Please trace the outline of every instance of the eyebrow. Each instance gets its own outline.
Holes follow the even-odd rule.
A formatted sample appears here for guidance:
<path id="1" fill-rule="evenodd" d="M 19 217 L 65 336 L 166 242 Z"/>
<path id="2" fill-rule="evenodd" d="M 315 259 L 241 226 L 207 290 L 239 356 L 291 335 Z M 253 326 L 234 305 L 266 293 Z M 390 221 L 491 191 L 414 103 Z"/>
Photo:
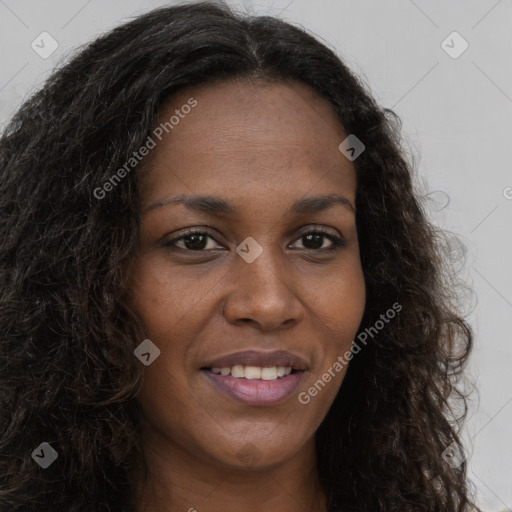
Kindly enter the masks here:
<path id="1" fill-rule="evenodd" d="M 226 215 L 235 215 L 239 214 L 239 209 L 233 204 L 219 197 L 204 195 L 180 195 L 172 198 L 164 198 L 149 205 L 142 213 L 146 213 L 157 208 L 174 204 L 182 204 L 190 209 L 215 216 Z M 325 195 L 304 197 L 296 201 L 289 210 L 289 214 L 299 215 L 320 213 L 336 205 L 341 205 L 347 208 L 354 213 L 356 212 L 355 208 L 347 198 L 338 194 L 327 194 Z"/>

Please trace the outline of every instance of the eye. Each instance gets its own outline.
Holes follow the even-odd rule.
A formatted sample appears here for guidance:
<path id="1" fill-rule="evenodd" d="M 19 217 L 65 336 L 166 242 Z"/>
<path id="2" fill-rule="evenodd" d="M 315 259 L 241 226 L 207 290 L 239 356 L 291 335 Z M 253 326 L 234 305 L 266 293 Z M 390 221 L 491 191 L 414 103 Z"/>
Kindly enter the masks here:
<path id="1" fill-rule="evenodd" d="M 298 240 L 302 240 L 304 245 L 311 245 L 314 247 L 304 247 L 305 249 L 323 252 L 333 251 L 346 246 L 345 240 L 338 236 L 321 228 L 314 228 L 314 229 L 306 232 L 301 235 Z M 332 243 L 329 247 L 322 247 L 326 238 Z"/>
<path id="2" fill-rule="evenodd" d="M 181 249 L 189 251 L 193 251 L 200 252 L 207 248 L 211 251 L 215 247 L 208 247 L 208 239 L 214 240 L 213 236 L 207 230 L 196 228 L 188 231 L 182 235 L 173 239 L 166 241 L 162 246 Z M 184 247 L 177 246 L 179 242 L 183 242 Z"/>
<path id="3" fill-rule="evenodd" d="M 164 247 L 176 248 L 184 251 L 205 252 L 205 250 L 216 250 L 220 248 L 212 246 L 208 247 L 208 239 L 215 241 L 215 239 L 209 231 L 199 228 L 191 229 L 180 236 L 167 241 L 163 243 Z M 315 228 L 302 234 L 297 240 L 301 240 L 305 250 L 310 250 L 320 252 L 326 252 L 333 251 L 346 246 L 346 241 L 338 236 L 321 228 Z M 330 240 L 331 245 L 327 247 L 323 247 L 326 239 Z"/>

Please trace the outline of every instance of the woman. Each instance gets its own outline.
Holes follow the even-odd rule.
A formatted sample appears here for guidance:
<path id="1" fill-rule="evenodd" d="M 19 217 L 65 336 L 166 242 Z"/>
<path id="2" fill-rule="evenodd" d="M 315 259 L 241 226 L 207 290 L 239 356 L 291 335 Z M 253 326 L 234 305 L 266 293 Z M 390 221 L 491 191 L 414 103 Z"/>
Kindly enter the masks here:
<path id="1" fill-rule="evenodd" d="M 157 9 L 95 40 L 55 74 L 16 114 L 0 140 L 1 262 L 1 506 L 3 510 L 136 511 L 396 511 L 478 511 L 471 500 L 459 435 L 465 414 L 466 398 L 456 386 L 472 347 L 472 332 L 454 304 L 440 232 L 429 223 L 413 190 L 411 169 L 401 150 L 391 111 L 380 109 L 358 80 L 334 53 L 300 29 L 270 17 L 243 18 L 224 6 L 206 2 Z M 453 395 L 463 401 L 464 415 L 454 418 L 447 401 Z"/>

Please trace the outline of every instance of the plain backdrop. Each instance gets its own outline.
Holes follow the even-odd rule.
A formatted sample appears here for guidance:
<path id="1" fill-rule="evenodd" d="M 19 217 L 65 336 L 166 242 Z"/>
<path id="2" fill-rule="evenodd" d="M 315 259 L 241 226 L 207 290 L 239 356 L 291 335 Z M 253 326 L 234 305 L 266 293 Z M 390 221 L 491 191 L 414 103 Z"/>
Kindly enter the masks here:
<path id="1" fill-rule="evenodd" d="M 403 121 L 402 131 L 417 173 L 418 189 L 428 194 L 432 219 L 439 225 L 458 235 L 466 247 L 454 245 L 454 257 L 460 259 L 461 274 L 474 292 L 465 299 L 468 318 L 475 331 L 476 339 L 468 374 L 476 386 L 464 435 L 468 450 L 469 476 L 477 488 L 478 504 L 487 512 L 512 509 L 512 444 L 510 437 L 512 422 L 512 343 L 508 324 L 512 318 L 512 228 L 512 168 L 512 2 L 508 0 L 374 0 L 292 0 L 232 1 L 227 3 L 249 13 L 274 15 L 304 27 L 337 52 L 371 89 L 381 106 L 393 109 Z M 152 0 L 0 0 L 0 124 L 2 128 L 27 96 L 39 88 L 51 71 L 68 57 L 73 50 L 129 18 L 153 8 L 174 3 Z M 48 32 L 59 46 L 50 57 L 43 58 L 30 46 L 43 32 Z"/>

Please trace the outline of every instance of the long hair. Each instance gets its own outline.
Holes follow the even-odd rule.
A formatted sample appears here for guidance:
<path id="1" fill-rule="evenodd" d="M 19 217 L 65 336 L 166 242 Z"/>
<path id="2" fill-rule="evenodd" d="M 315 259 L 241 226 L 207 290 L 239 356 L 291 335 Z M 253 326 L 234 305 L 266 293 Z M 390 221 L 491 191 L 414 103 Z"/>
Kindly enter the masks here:
<path id="1" fill-rule="evenodd" d="M 408 163 L 392 110 L 379 108 L 365 86 L 334 52 L 302 29 L 269 16 L 244 16 L 219 3 L 199 2 L 156 9 L 118 27 L 76 52 L 16 113 L 0 138 L 0 508 L 12 511 L 128 512 L 134 510 L 134 495 L 130 480 L 132 470 L 145 465 L 141 442 L 141 410 L 135 399 L 142 382 L 143 367 L 132 352 L 144 337 L 144 325 L 128 305 L 127 277 L 138 248 L 139 211 L 136 167 L 99 200 L 98 191 L 146 141 L 159 108 L 178 91 L 191 85 L 243 78 L 304 83 L 330 102 L 346 134 L 353 134 L 365 143 L 365 151 L 353 162 L 357 175 L 356 222 L 368 302 L 358 334 L 375 325 L 392 304 L 401 304 L 401 311 L 352 358 L 338 395 L 316 434 L 318 471 L 329 505 L 360 512 L 395 511 L 472 511 L 466 461 L 448 463 L 444 453 L 450 447 L 462 446 L 459 436 L 466 414 L 466 396 L 458 385 L 472 347 L 472 332 L 454 298 L 441 232 L 429 222 L 420 197 L 414 189 L 412 165 Z M 35 461 L 40 449 L 55 450 L 58 458 L 45 470 Z M 453 396 L 463 403 L 461 415 L 455 415 L 450 402 Z"/>

